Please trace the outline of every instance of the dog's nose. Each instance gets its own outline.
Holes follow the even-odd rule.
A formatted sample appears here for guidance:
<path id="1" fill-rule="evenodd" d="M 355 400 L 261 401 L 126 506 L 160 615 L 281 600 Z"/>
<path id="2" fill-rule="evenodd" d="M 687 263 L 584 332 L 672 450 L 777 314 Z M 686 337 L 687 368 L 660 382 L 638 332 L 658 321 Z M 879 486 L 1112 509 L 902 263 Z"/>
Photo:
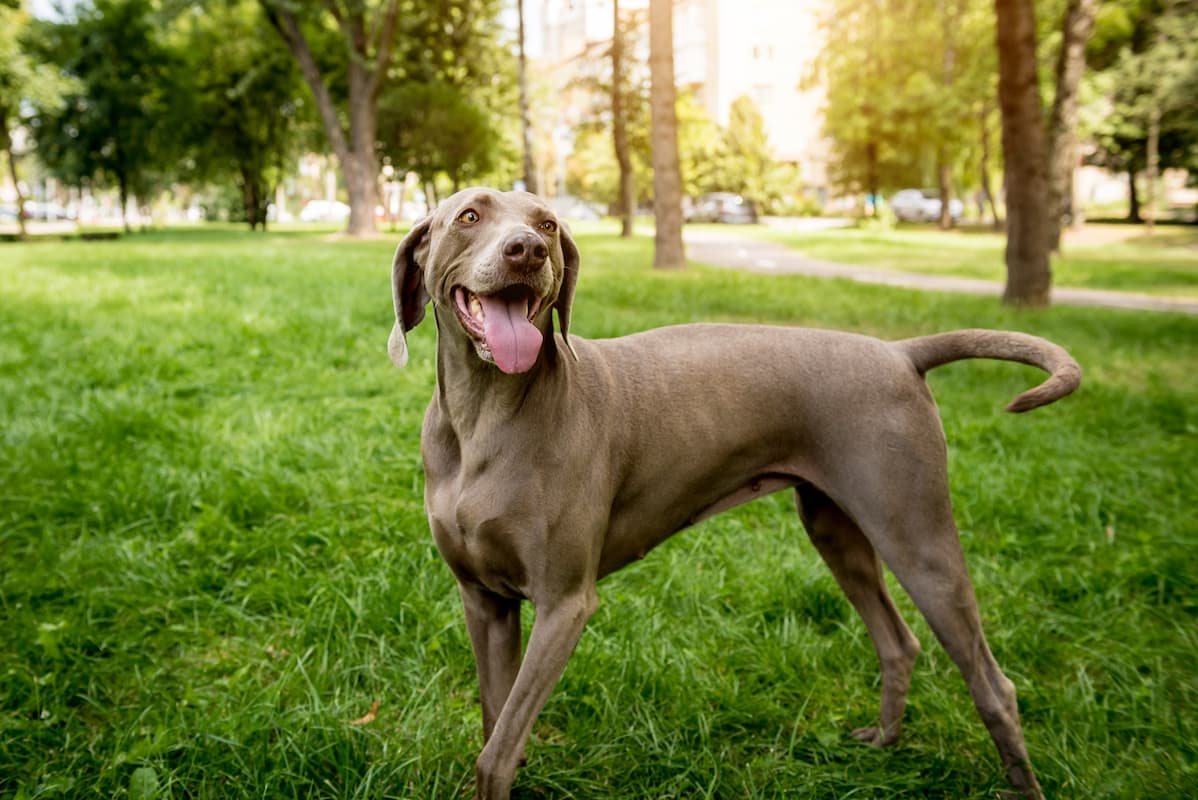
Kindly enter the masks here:
<path id="1" fill-rule="evenodd" d="M 527 231 L 521 231 L 511 235 L 504 240 L 502 246 L 502 252 L 505 263 L 512 268 L 526 271 L 540 267 L 548 257 L 549 251 L 543 240 L 534 233 Z"/>

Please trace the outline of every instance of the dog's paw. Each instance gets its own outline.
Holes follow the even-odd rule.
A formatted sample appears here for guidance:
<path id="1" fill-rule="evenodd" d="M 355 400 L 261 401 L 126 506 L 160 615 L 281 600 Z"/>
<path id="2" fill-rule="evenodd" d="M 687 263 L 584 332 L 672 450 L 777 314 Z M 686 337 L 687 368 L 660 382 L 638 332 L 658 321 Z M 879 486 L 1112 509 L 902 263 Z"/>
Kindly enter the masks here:
<path id="1" fill-rule="evenodd" d="M 884 731 L 881 726 L 869 726 L 853 730 L 852 734 L 854 738 L 872 747 L 882 748 L 891 745 L 898 739 L 899 732 L 898 725 L 888 731 Z"/>

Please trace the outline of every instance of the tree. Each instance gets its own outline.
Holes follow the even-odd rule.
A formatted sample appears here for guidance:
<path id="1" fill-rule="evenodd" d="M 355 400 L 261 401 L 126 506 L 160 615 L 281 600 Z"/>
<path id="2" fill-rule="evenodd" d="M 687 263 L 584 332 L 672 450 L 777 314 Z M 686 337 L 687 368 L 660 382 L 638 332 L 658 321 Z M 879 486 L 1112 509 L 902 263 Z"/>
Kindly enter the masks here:
<path id="1" fill-rule="evenodd" d="M 427 0 L 419 4 L 405 4 L 394 60 L 380 104 L 378 139 L 386 147 L 403 147 L 406 152 L 425 152 L 416 162 L 399 150 L 388 154 L 394 167 L 414 170 L 424 177 L 430 203 L 436 200 L 436 176 L 445 173 L 453 181 L 483 177 L 509 183 L 520 176 L 520 169 L 507 169 L 507 163 L 520 164 L 519 143 L 521 139 L 518 115 L 510 113 L 518 104 L 518 64 L 510 41 L 500 39 L 495 21 L 499 11 L 499 0 Z M 417 97 L 428 97 L 442 116 L 453 115 L 456 124 L 471 126 L 459 134 L 453 126 L 432 130 L 432 143 L 416 143 L 415 149 L 398 143 L 412 139 L 403 131 L 394 130 L 394 125 L 424 124 L 413 117 L 422 109 L 409 103 Z M 429 154 L 430 149 L 442 152 L 434 157 Z M 397 106 L 408 102 L 406 110 Z"/>
<path id="2" fill-rule="evenodd" d="M 27 234 L 23 211 L 25 199 L 22 192 L 14 134 L 18 128 L 23 127 L 27 121 L 22 114 L 22 107 L 32 105 L 51 110 L 55 109 L 61 100 L 61 93 L 65 88 L 53 68 L 49 64 L 40 63 L 31 56 L 22 38 L 28 30 L 30 16 L 13 1 L 12 5 L 0 4 L 0 150 L 17 194 L 17 219 L 21 237 Z"/>
<path id="3" fill-rule="evenodd" d="M 1169 167 L 1193 167 L 1198 146 L 1198 90 L 1198 39 L 1191 33 L 1198 25 L 1198 8 L 1194 2 L 1169 1 L 1104 6 L 1097 17 L 1091 55 L 1097 68 L 1090 82 L 1090 90 L 1102 98 L 1101 111 L 1088 125 L 1097 146 L 1091 162 L 1127 172 L 1130 196 L 1129 221 L 1143 221 L 1135 177 L 1142 170 L 1148 170 L 1147 186 L 1151 195 L 1155 183 L 1153 173 Z"/>
<path id="4" fill-rule="evenodd" d="M 518 20 L 518 97 L 522 140 L 523 170 L 526 191 L 536 194 L 540 189 L 534 155 L 532 125 L 530 121 L 525 45 L 524 0 L 516 0 Z"/>
<path id="5" fill-rule="evenodd" d="M 730 108 L 728 125 L 722 132 L 725 176 L 722 182 L 724 190 L 739 193 L 760 202 L 767 199 L 769 176 L 773 163 L 771 151 L 766 135 L 763 117 L 753 100 L 745 95 L 734 100 Z"/>
<path id="6" fill-rule="evenodd" d="M 685 266 L 685 254 L 682 240 L 681 183 L 679 162 L 673 48 L 672 0 L 650 0 L 650 56 L 652 143 L 654 178 L 654 209 L 656 226 L 654 266 L 660 268 L 681 268 Z"/>
<path id="7" fill-rule="evenodd" d="M 259 0 L 268 19 L 291 51 L 312 94 L 328 141 L 337 157 L 345 182 L 350 208 L 347 232 L 355 237 L 370 234 L 376 231 L 374 215 L 378 161 L 375 149 L 378 98 L 390 63 L 399 19 L 399 0 L 383 0 L 376 9 L 355 0 L 329 0 L 319 7 L 280 0 Z M 341 40 L 334 63 L 321 64 L 311 40 L 325 33 L 321 25 L 331 25 L 339 32 Z M 334 85 L 343 79 L 346 94 L 344 123 L 334 96 Z"/>
<path id="8" fill-rule="evenodd" d="M 623 64 L 624 56 L 623 52 L 625 36 L 622 30 L 619 0 L 613 0 L 613 35 L 611 49 L 612 80 L 610 89 L 614 150 L 619 169 L 619 195 L 618 206 L 621 218 L 621 237 L 632 237 L 636 201 L 634 177 L 627 130 L 627 117 L 624 98 L 626 81 Z"/>
<path id="9" fill-rule="evenodd" d="M 205 15 L 186 15 L 180 19 L 181 37 L 179 49 L 186 61 L 193 99 L 179 127 L 186 132 L 196 169 L 195 177 L 234 182 L 241 197 L 245 220 L 251 228 L 266 228 L 266 213 L 279 182 L 286 173 L 307 127 L 300 80 L 289 52 L 266 26 L 253 0 L 213 4 Z"/>
<path id="10" fill-rule="evenodd" d="M 392 155 L 393 162 L 419 175 L 424 185 L 429 187 L 430 200 L 435 198 L 434 186 L 437 174 L 448 175 L 455 193 L 463 181 L 478 178 L 490 172 L 499 160 L 502 138 L 498 133 L 488 112 L 460 89 L 442 82 L 429 83 L 412 81 L 396 84 L 385 92 L 380 101 L 379 116 L 380 140 Z"/>
<path id="11" fill-rule="evenodd" d="M 999 97 L 1002 119 L 1002 136 L 1008 224 L 1006 251 L 1007 281 L 1003 297 L 1005 303 L 1018 306 L 1046 306 L 1050 303 L 1051 281 L 1048 242 L 1048 181 L 1042 110 L 1037 71 L 1036 30 L 1032 0 L 995 0 L 999 77 Z"/>
<path id="12" fill-rule="evenodd" d="M 1049 189 L 1049 246 L 1052 251 L 1059 251 L 1062 225 L 1070 221 L 1075 224 L 1080 220 L 1081 212 L 1075 201 L 1073 189 L 1074 169 L 1078 161 L 1077 128 L 1079 97 L 1078 92 L 1085 67 L 1085 48 L 1093 27 L 1095 10 L 1095 0 L 1068 0 L 1061 24 L 1062 41 L 1059 48 L 1055 72 L 1056 89 L 1048 126 L 1048 139 L 1050 172 Z"/>
<path id="13" fill-rule="evenodd" d="M 150 0 L 96 0 L 94 6 L 82 9 L 76 22 L 41 23 L 36 40 L 42 59 L 55 64 L 76 83 L 59 106 L 40 108 L 33 123 L 41 159 L 53 173 L 69 184 L 78 186 L 93 180 L 107 181 L 117 186 L 126 230 L 129 226 L 126 211 L 131 196 L 146 198 L 173 168 L 180 141 L 163 121 L 176 118 L 173 104 L 178 101 L 178 62 L 159 37 L 161 20 L 156 18 Z"/>
<path id="14" fill-rule="evenodd" d="M 805 83 L 825 86 L 824 132 L 832 141 L 834 155 L 830 178 L 835 185 L 848 192 L 877 196 L 886 191 L 940 183 L 943 209 L 947 209 L 956 181 L 966 180 L 973 186 L 977 180 L 963 167 L 979 136 L 980 105 L 993 94 L 994 52 L 982 43 L 992 39 L 993 15 L 989 7 L 978 0 L 832 0 L 820 21 L 824 44 Z"/>

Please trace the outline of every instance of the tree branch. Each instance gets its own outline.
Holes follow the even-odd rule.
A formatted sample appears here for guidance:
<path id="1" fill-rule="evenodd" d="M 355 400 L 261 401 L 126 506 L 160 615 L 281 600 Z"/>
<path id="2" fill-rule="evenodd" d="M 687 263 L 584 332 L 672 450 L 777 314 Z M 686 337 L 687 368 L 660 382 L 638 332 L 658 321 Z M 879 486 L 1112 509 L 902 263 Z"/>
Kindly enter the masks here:
<path id="1" fill-rule="evenodd" d="M 379 35 L 374 66 L 368 85 L 368 92 L 372 101 L 378 97 L 389 64 L 398 20 L 398 0 L 389 0 L 388 6 L 379 28 Z"/>
<path id="2" fill-rule="evenodd" d="M 278 32 L 288 46 L 300 67 L 302 73 L 311 90 L 331 146 L 340 161 L 344 164 L 349 152 L 346 136 L 337 113 L 335 105 L 308 43 L 294 14 L 285 8 L 276 6 L 268 0 L 259 1 L 270 23 Z"/>

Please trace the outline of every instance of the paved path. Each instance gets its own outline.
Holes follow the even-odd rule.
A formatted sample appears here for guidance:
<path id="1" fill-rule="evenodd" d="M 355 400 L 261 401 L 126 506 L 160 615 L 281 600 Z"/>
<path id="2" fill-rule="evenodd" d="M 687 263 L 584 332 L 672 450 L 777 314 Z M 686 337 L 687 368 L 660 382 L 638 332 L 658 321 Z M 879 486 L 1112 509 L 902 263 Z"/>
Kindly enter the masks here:
<path id="1" fill-rule="evenodd" d="M 917 273 L 891 271 L 873 267 L 848 265 L 811 259 L 789 248 L 773 242 L 739 236 L 721 231 L 688 229 L 684 234 L 688 259 L 712 265 L 770 274 L 801 274 L 822 277 L 851 279 L 860 282 L 910 288 L 993 296 L 1002 296 L 1003 284 L 992 281 Z M 1101 290 L 1054 287 L 1052 297 L 1054 303 L 1142 310 L 1167 311 L 1198 315 L 1198 300 Z"/>

